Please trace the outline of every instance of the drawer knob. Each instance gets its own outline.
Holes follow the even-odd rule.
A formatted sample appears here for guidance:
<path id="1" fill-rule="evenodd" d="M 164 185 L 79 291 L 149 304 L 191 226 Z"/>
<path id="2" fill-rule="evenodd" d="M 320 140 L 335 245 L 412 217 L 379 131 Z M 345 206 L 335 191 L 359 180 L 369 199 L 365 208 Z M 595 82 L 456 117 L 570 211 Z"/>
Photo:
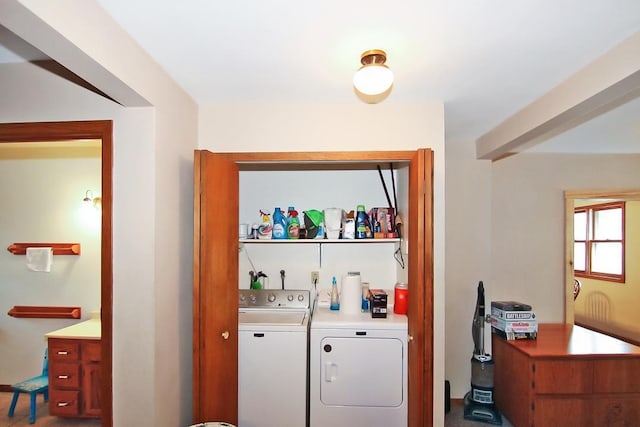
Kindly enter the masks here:
<path id="1" fill-rule="evenodd" d="M 70 405 L 72 403 L 68 402 L 58 402 L 57 405 L 59 407 L 65 407 Z"/>
<path id="2" fill-rule="evenodd" d="M 70 377 L 67 375 L 58 375 L 57 378 L 60 379 L 67 379 Z"/>
<path id="3" fill-rule="evenodd" d="M 60 355 L 67 355 L 69 354 L 68 351 L 58 351 L 57 354 Z"/>

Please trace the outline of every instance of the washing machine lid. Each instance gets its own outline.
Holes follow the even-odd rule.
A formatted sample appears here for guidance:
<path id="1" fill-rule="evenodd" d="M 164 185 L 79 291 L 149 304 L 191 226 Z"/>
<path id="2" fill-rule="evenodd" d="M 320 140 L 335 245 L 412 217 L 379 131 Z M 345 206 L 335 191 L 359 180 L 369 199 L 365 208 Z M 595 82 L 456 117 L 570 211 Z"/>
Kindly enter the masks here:
<path id="1" fill-rule="evenodd" d="M 303 311 L 275 310 L 252 310 L 242 311 L 239 311 L 239 325 L 243 325 L 248 326 L 252 325 L 273 326 L 302 326 L 306 323 L 307 317 L 307 312 Z"/>

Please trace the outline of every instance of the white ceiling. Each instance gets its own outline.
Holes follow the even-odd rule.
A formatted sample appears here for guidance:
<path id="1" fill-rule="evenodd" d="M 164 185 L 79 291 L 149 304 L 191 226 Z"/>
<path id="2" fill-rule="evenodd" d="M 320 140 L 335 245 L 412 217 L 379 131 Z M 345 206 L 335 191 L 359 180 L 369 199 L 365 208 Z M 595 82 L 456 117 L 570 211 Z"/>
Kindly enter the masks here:
<path id="1" fill-rule="evenodd" d="M 395 73 L 395 83 L 384 103 L 404 103 L 440 100 L 444 102 L 447 140 L 474 140 L 640 29 L 640 0 L 567 0 L 541 1 L 487 0 L 409 0 L 394 2 L 379 0 L 329 0 L 319 3 L 290 0 L 242 0 L 226 1 L 204 0 L 97 0 L 150 55 L 200 104 L 234 102 L 303 103 L 362 103 L 353 90 L 351 81 L 363 50 L 378 48 L 387 51 L 387 64 Z M 639 102 L 634 101 L 582 126 L 535 147 L 536 151 L 574 151 L 578 139 L 582 151 L 640 152 Z M 0 62 L 31 59 L 39 54 L 21 45 L 0 29 L 0 54 Z M 604 136 L 598 138 L 588 126 L 595 126 Z"/>

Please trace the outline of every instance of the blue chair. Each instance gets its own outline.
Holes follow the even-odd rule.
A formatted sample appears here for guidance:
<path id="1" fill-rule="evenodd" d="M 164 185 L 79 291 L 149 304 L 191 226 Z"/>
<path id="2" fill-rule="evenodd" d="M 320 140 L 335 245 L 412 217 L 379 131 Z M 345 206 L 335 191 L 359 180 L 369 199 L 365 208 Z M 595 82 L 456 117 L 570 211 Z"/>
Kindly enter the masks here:
<path id="1" fill-rule="evenodd" d="M 30 415 L 29 420 L 30 424 L 34 424 L 36 416 L 36 396 L 38 393 L 42 393 L 44 397 L 44 402 L 48 402 L 49 397 L 48 392 L 48 353 L 45 349 L 42 373 L 40 376 L 33 377 L 18 383 L 12 385 L 14 393 L 8 414 L 9 418 L 13 416 L 14 412 L 20 393 L 29 393 L 30 397 Z"/>

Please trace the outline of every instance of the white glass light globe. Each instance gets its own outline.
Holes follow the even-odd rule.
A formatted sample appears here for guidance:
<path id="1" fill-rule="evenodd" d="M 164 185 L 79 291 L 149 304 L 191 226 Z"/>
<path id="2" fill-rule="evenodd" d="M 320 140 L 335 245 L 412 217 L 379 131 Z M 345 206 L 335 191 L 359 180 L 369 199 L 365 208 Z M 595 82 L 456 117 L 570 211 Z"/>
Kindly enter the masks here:
<path id="1" fill-rule="evenodd" d="M 362 93 L 368 95 L 377 95 L 382 93 L 389 89 L 393 82 L 393 74 L 391 70 L 384 65 L 378 64 L 372 64 L 361 67 L 354 76 L 353 83 L 357 90 Z"/>

